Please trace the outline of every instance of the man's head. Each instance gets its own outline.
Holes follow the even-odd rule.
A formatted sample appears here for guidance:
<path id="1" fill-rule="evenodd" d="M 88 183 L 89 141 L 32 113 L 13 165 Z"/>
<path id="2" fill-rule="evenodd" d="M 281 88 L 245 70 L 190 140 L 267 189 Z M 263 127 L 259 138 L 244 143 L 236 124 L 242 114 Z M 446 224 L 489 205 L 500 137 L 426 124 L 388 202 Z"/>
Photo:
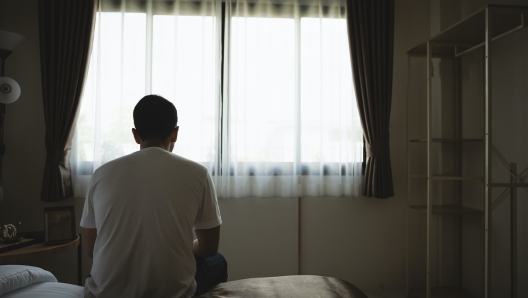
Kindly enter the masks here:
<path id="1" fill-rule="evenodd" d="M 141 145 L 142 148 L 147 147 L 156 146 L 168 149 L 161 145 L 170 145 L 170 150 L 171 152 L 175 141 L 176 141 L 178 129 L 177 124 L 177 112 L 175 106 L 169 101 L 158 95 L 147 95 L 140 100 L 134 108 L 133 115 L 135 128 L 132 129 L 136 142 Z"/>

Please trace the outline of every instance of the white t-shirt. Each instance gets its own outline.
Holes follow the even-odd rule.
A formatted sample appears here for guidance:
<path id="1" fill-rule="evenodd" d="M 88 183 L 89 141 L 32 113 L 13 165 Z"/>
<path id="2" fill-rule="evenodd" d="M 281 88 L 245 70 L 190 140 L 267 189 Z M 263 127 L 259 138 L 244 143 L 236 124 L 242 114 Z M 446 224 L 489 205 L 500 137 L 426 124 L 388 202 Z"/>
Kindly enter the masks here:
<path id="1" fill-rule="evenodd" d="M 99 168 L 93 175 L 87 195 L 80 225 L 85 228 L 96 228 L 97 232 L 91 274 L 85 284 L 85 297 L 185 297 L 194 295 L 196 285 L 194 278 L 196 271 L 195 260 L 192 251 L 193 229 L 207 229 L 219 226 L 222 223 L 214 186 L 206 168 L 199 164 L 178 156 L 158 147 L 149 147 L 107 163 Z"/>

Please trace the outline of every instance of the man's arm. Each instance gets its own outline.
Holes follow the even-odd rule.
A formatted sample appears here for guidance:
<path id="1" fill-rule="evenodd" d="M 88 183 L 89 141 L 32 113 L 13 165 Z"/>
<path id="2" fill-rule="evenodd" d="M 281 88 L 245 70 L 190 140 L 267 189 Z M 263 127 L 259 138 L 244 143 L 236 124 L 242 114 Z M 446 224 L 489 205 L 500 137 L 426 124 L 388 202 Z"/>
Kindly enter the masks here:
<path id="1" fill-rule="evenodd" d="M 93 259 L 93 255 L 95 242 L 97 237 L 97 230 L 94 228 L 84 228 L 84 240 L 86 249 L 89 257 Z"/>
<path id="2" fill-rule="evenodd" d="M 195 232 L 197 237 L 198 238 L 194 240 L 192 249 L 193 253 L 196 257 L 204 258 L 214 256 L 218 251 L 220 232 L 220 226 L 209 229 L 196 229 Z"/>

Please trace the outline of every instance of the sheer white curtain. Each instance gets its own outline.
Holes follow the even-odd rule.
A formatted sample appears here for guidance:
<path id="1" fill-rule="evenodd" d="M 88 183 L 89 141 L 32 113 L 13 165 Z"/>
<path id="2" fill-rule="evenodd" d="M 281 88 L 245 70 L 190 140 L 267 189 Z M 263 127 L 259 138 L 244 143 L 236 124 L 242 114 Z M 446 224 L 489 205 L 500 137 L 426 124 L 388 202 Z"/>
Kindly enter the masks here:
<path id="1" fill-rule="evenodd" d="M 224 89 L 229 100 L 223 104 L 224 114 L 229 116 L 224 125 L 228 128 L 223 131 L 223 145 L 222 176 L 217 177 L 217 187 L 222 197 L 239 197 L 254 196 L 259 197 L 330 196 L 357 195 L 361 181 L 361 163 L 363 156 L 362 134 L 354 97 L 344 11 L 344 1 L 274 1 L 228 0 L 226 5 L 227 17 L 225 45 L 229 52 L 226 61 Z"/>
<path id="2" fill-rule="evenodd" d="M 139 149 L 133 140 L 130 130 L 133 126 L 132 111 L 135 104 L 145 94 L 159 94 L 174 102 L 178 111 L 180 134 L 173 152 L 206 165 L 213 177 L 220 198 L 321 196 L 359 196 L 363 155 L 362 132 L 354 96 L 343 2 L 319 0 L 309 1 L 277 1 L 273 0 L 209 2 L 165 1 L 103 1 L 98 18 L 97 33 L 90 70 L 90 79 L 83 100 L 72 161 L 76 168 L 76 196 L 83 196 L 91 173 L 103 163 Z"/>
<path id="3" fill-rule="evenodd" d="M 212 168 L 217 159 L 215 155 L 218 133 L 218 97 L 220 93 L 219 64 L 220 29 L 216 15 L 222 11 L 214 1 L 191 2 L 182 1 L 99 0 L 100 6 L 97 18 L 93 48 L 87 84 L 85 89 L 72 152 L 75 197 L 84 197 L 92 173 L 104 163 L 140 149 L 132 137 L 131 130 L 134 126 L 132 112 L 137 102 L 146 94 L 159 94 L 173 102 L 178 111 L 180 129 L 177 146 L 174 152 Z"/>

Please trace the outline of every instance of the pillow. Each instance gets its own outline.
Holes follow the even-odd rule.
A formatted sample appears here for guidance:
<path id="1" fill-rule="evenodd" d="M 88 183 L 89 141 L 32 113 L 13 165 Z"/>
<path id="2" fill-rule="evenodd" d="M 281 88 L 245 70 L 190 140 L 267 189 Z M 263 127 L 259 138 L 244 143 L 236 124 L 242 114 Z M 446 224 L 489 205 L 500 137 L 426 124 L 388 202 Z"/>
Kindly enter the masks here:
<path id="1" fill-rule="evenodd" d="M 8 293 L 16 290 L 36 283 L 43 282 L 57 282 L 57 280 L 53 274 L 48 271 L 42 269 L 37 267 L 18 265 L 2 265 L 0 268 L 0 296 L 4 295 Z"/>

